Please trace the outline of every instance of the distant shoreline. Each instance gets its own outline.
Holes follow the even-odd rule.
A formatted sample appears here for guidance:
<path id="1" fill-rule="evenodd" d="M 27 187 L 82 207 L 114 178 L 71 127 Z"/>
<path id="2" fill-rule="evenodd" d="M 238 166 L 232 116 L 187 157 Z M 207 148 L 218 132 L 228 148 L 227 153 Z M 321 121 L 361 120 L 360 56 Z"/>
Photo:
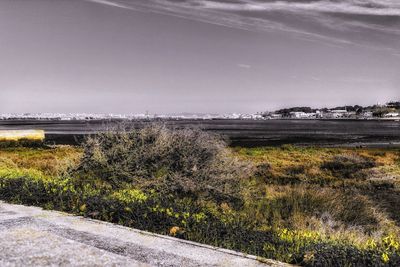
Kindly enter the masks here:
<path id="1" fill-rule="evenodd" d="M 244 146 L 248 147 L 261 146 L 277 146 L 285 144 L 304 146 L 378 146 L 393 147 L 400 143 L 400 123 L 395 120 L 382 119 L 374 120 L 336 119 L 274 119 L 268 120 L 222 119 L 205 120 L 199 119 L 191 119 L 135 120 L 131 121 L 114 119 L 112 120 L 0 120 L 0 130 L 28 130 L 37 129 L 44 130 L 46 135 L 46 141 L 56 144 L 78 144 L 85 136 L 112 129 L 121 123 L 133 128 L 139 128 L 148 123 L 157 122 L 165 123 L 167 127 L 180 128 L 198 128 L 225 136 L 232 146 Z"/>
<path id="2" fill-rule="evenodd" d="M 400 121 L 400 117 L 388 118 L 275 118 L 261 119 L 239 118 L 175 118 L 148 118 L 126 119 L 112 118 L 90 119 L 57 119 L 27 118 L 20 118 L 4 119 L 0 118 L 0 122 L 14 121 L 18 122 L 23 121 L 54 122 L 82 122 L 111 121 L 120 122 L 153 121 L 220 121 L 224 121 L 228 120 L 233 121 Z"/>

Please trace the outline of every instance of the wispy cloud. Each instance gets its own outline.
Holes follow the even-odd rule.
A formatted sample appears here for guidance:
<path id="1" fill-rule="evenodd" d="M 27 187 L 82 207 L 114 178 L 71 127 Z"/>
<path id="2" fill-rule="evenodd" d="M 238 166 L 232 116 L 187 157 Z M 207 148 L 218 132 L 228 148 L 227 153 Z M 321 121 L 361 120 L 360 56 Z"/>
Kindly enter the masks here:
<path id="1" fill-rule="evenodd" d="M 85 0 L 87 1 L 96 3 L 110 6 L 115 7 L 127 9 L 133 9 L 132 7 L 118 3 L 112 1 L 102 0 Z"/>
<path id="2" fill-rule="evenodd" d="M 237 67 L 246 69 L 250 69 L 251 67 L 251 65 L 245 64 L 237 64 Z"/>
<path id="3" fill-rule="evenodd" d="M 329 13 L 357 14 L 364 15 L 389 16 L 400 16 L 400 2 L 390 1 L 355 0 L 353 1 L 349 0 L 337 1 L 332 2 L 327 0 L 304 2 L 306 1 L 270 1 L 265 3 L 257 1 L 245 1 L 234 3 L 229 3 L 218 1 L 203 0 L 199 1 L 196 1 L 199 5 L 205 8 L 226 10 L 245 11 L 271 11 L 282 10 L 295 12 L 302 11 L 311 11 Z"/>
<path id="4" fill-rule="evenodd" d="M 121 8 L 165 14 L 222 26 L 251 31 L 284 31 L 310 41 L 324 42 L 329 45 L 357 45 L 369 48 L 400 52 L 400 1 L 396 0 L 322 0 L 318 1 L 312 0 L 294 0 L 290 1 L 276 0 L 263 1 L 259 0 L 220 1 L 214 0 L 184 0 L 180 1 L 170 0 L 85 0 L 101 4 Z M 371 37 L 376 34 L 380 37 Z M 297 14 L 291 17 L 290 14 Z"/>

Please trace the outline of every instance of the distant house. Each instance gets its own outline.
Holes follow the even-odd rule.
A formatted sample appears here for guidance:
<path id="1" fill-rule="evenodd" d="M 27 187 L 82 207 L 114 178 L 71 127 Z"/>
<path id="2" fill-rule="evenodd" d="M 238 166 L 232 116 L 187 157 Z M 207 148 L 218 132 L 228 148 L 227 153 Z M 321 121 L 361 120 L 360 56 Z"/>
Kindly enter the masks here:
<path id="1" fill-rule="evenodd" d="M 265 118 L 260 114 L 253 114 L 252 113 L 251 118 L 257 120 L 261 120 Z"/>
<path id="2" fill-rule="evenodd" d="M 316 110 L 315 117 L 316 118 L 323 118 L 324 116 L 324 112 L 320 110 Z"/>
<path id="3" fill-rule="evenodd" d="M 373 112 L 371 111 L 366 111 L 362 113 L 361 112 L 361 117 L 364 118 L 372 118 L 373 116 Z"/>
<path id="4" fill-rule="evenodd" d="M 252 115 L 248 114 L 240 114 L 239 117 L 241 119 L 253 119 Z"/>
<path id="5" fill-rule="evenodd" d="M 347 110 L 341 110 L 338 109 L 334 110 L 328 110 L 328 111 L 325 115 L 326 118 L 336 119 L 337 118 L 342 118 L 347 117 L 348 113 Z"/>
<path id="6" fill-rule="evenodd" d="M 399 113 L 395 112 L 391 112 L 386 114 L 383 116 L 387 118 L 399 117 L 400 115 Z"/>
<path id="7" fill-rule="evenodd" d="M 315 118 L 316 118 L 316 113 L 297 112 L 290 112 L 290 113 L 289 117 L 291 118 L 298 119 Z"/>
<path id="8" fill-rule="evenodd" d="M 316 113 L 312 112 L 314 113 L 305 113 L 307 114 L 307 118 L 314 119 L 319 117 L 319 113 L 315 112 Z"/>
<path id="9" fill-rule="evenodd" d="M 282 117 L 282 114 L 269 112 L 270 113 L 265 113 L 262 115 L 264 119 L 282 119 L 283 115 Z"/>
<path id="10" fill-rule="evenodd" d="M 355 111 L 350 111 L 352 112 L 347 112 L 345 116 L 347 118 L 355 118 L 353 119 L 357 118 L 357 112 Z"/>
<path id="11" fill-rule="evenodd" d="M 270 117 L 273 119 L 280 119 L 284 116 L 281 115 L 283 114 L 274 113 L 270 114 Z"/>

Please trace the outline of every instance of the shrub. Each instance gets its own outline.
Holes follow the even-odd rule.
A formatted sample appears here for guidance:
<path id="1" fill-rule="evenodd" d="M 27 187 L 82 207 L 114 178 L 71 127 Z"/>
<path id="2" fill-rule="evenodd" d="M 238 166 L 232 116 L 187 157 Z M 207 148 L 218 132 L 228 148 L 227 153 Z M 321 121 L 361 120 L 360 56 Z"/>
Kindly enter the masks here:
<path id="1" fill-rule="evenodd" d="M 234 158 L 229 156 L 229 152 L 224 141 L 219 136 L 194 129 L 169 129 L 162 125 L 152 124 L 141 129 L 109 131 L 87 138 L 83 144 L 84 154 L 79 167 L 75 172 L 79 177 L 101 179 L 116 188 L 129 184 L 135 187 L 145 190 L 154 190 L 165 195 L 171 194 L 181 196 L 200 198 L 212 198 L 219 201 L 224 201 L 238 199 L 239 195 L 240 178 L 244 177 L 247 169 Z"/>
<path id="2" fill-rule="evenodd" d="M 371 168 L 376 167 L 376 162 L 371 159 L 354 154 L 343 154 L 335 157 L 329 161 L 324 162 L 321 166 L 322 169 L 330 171 L 336 176 L 342 178 L 356 178 L 360 171 Z"/>

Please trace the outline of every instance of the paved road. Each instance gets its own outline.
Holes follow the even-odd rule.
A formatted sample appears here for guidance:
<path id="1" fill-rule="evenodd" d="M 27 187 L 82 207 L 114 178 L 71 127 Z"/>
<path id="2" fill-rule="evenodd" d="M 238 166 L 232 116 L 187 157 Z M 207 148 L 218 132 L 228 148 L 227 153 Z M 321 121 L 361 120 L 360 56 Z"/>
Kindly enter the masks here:
<path id="1" fill-rule="evenodd" d="M 114 266 L 260 266 L 287 266 L 287 265 L 272 261 L 261 263 L 253 256 L 247 256 L 231 251 L 159 235 L 98 221 L 51 211 L 45 211 L 39 208 L 7 204 L 0 201 L 0 266 Z"/>

